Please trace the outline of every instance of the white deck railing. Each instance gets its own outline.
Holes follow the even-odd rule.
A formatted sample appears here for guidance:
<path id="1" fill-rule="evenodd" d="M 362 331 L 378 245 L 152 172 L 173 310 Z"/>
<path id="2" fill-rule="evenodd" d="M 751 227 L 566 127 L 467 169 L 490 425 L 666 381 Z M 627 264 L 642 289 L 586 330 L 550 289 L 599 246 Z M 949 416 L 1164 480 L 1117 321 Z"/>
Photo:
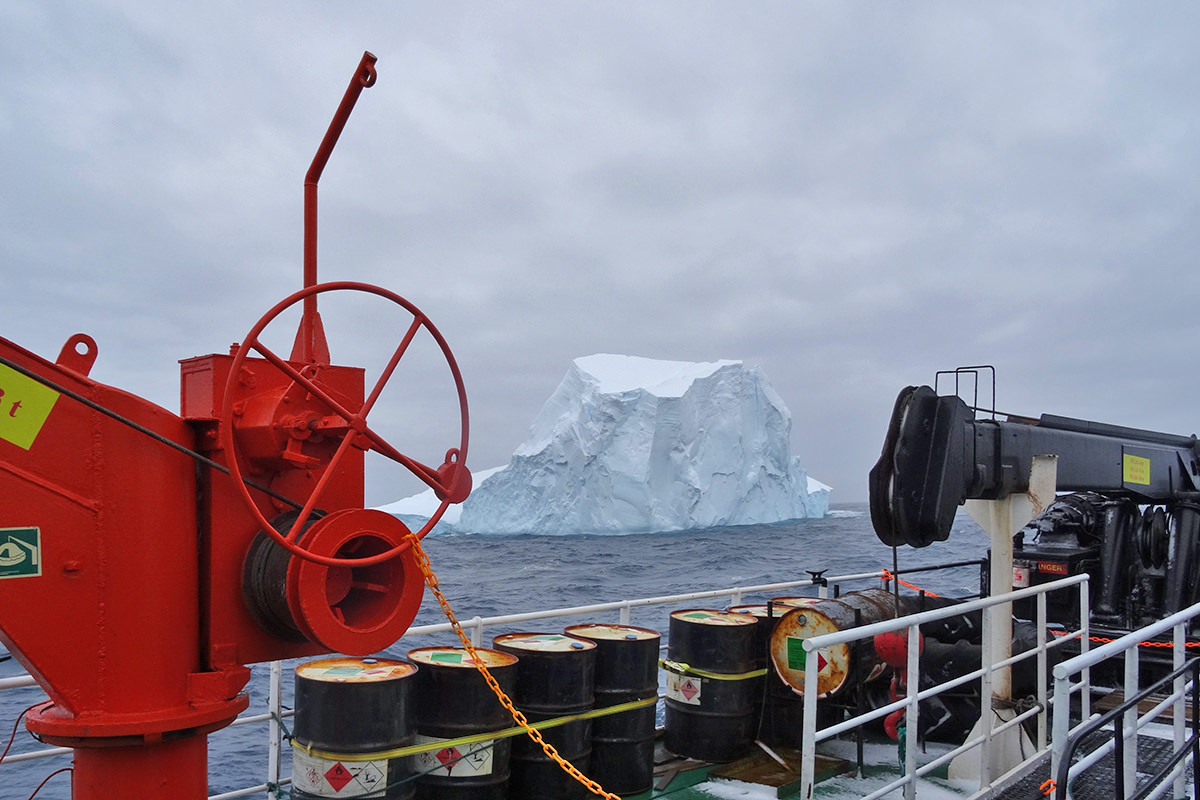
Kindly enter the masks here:
<path id="1" fill-rule="evenodd" d="M 1070 736 L 1088 723 L 1090 715 L 1085 711 L 1079 724 L 1072 728 L 1069 697 L 1082 689 L 1086 697 L 1087 678 L 1074 679 L 1106 659 L 1124 657 L 1124 696 L 1131 699 L 1140 691 L 1139 647 L 1145 642 L 1169 631 L 1173 633 L 1172 650 L 1174 670 L 1184 665 L 1187 630 L 1191 621 L 1200 614 L 1200 602 L 1158 622 L 1077 656 L 1054 667 L 1053 741 L 1050 777 L 1057 782 Z M 1125 712 L 1121 731 L 1124 739 L 1122 750 L 1124 781 L 1123 796 L 1130 797 L 1136 788 L 1138 751 L 1137 740 L 1139 731 L 1168 708 L 1173 708 L 1173 742 L 1176 752 L 1184 746 L 1187 694 L 1192 684 L 1181 676 L 1175 679 L 1172 693 L 1142 716 L 1135 704 Z M 1114 738 L 1070 767 L 1068 781 L 1116 749 L 1117 743 Z M 1186 760 L 1175 768 L 1172 780 L 1175 798 L 1185 797 L 1185 774 L 1188 765 Z"/>
<path id="2" fill-rule="evenodd" d="M 822 578 L 818 580 L 808 579 L 645 598 L 482 618 L 478 616 L 460 621 L 464 630 L 468 631 L 474 645 L 481 646 L 483 632 L 486 628 L 509 626 L 538 620 L 610 614 L 616 612 L 619 624 L 632 624 L 634 609 L 692 603 L 698 601 L 727 598 L 729 605 L 739 605 L 747 595 L 762 595 L 786 590 L 817 586 L 819 596 L 827 596 L 829 585 L 882 579 L 885 573 L 881 570 Z M 268 768 L 266 782 L 210 796 L 209 800 L 227 800 L 272 792 L 291 781 L 282 775 L 282 744 L 284 737 L 283 721 L 293 714 L 282 706 L 282 669 L 280 661 L 270 664 L 270 680 L 265 709 L 248 711 L 234 722 L 234 726 L 267 723 Z M 7 756 L 4 764 L 71 754 L 71 749 L 55 747 Z M 400 641 L 421 637 L 452 632 L 449 622 L 411 627 Z M 36 686 L 36 681 L 28 675 L 0 679 L 0 690 Z M 3 785 L 3 764 L 0 765 L 0 785 Z"/>
<path id="3" fill-rule="evenodd" d="M 906 725 L 908 731 L 919 731 L 919 701 L 975 680 L 980 681 L 982 705 L 990 703 L 994 672 L 1028 658 L 1037 658 L 1038 669 L 1037 705 L 997 726 L 995 714 L 982 714 L 982 731 L 959 746 L 918 768 L 916 746 L 906 747 L 903 775 L 861 800 L 873 800 L 902 787 L 906 800 L 916 798 L 916 780 L 974 748 L 980 748 L 979 795 L 986 794 L 996 785 L 1042 758 L 1047 746 L 1045 717 L 1048 706 L 1046 672 L 1048 650 L 1078 638 L 1085 652 L 1088 644 L 1087 623 L 1088 602 L 1087 575 L 1080 575 L 1013 592 L 805 639 L 801 643 L 807 654 L 849 642 L 863 642 L 865 647 L 876 634 L 906 630 L 908 645 L 906 670 L 907 696 L 894 702 L 826 728 L 817 729 L 818 658 L 806 658 L 805 667 L 801 789 L 799 797 L 812 797 L 818 743 L 904 708 Z M 990 614 L 983 613 L 983 652 L 980 669 L 933 687 L 919 690 L 919 625 L 1011 603 L 1029 597 L 1036 597 L 1038 642 L 1035 648 L 993 664 L 990 641 Z M 991 775 L 992 747 L 1001 734 L 1035 715 L 1039 716 L 1037 752 L 1002 775 Z M 1079 586 L 1081 618 L 1078 629 L 1051 641 L 1047 641 L 1046 596 L 1047 592 Z"/>

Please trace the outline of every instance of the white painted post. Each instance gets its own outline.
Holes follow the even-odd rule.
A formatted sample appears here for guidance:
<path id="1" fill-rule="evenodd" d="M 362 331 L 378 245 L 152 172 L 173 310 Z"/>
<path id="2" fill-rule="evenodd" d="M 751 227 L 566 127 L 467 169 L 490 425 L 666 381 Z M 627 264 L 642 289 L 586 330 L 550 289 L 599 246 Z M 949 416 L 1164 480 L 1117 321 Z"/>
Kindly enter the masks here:
<path id="1" fill-rule="evenodd" d="M 989 534 L 991 542 L 990 587 L 992 596 L 1012 592 L 1013 535 L 1054 501 L 1056 485 L 1057 455 L 1034 455 L 1031 463 L 1029 487 L 1025 494 L 1015 494 L 999 500 L 967 500 L 963 508 Z M 1002 667 L 991 677 L 991 694 L 983 697 L 981 718 L 968 737 L 973 738 L 981 734 L 985 737 L 983 753 L 976 759 L 973 753 L 966 753 L 950 762 L 950 778 L 968 778 L 978 774 L 981 788 L 989 786 L 993 776 L 1003 775 L 1020 762 L 1022 728 L 1016 726 L 1003 736 L 1004 747 L 992 747 L 991 734 L 999 715 L 1004 722 L 1016 715 L 1011 709 L 1011 667 Z M 986 639 L 984 645 L 985 666 L 1010 658 L 1012 653 L 1012 604 L 1004 603 L 990 607 L 984 614 Z"/>
<path id="2" fill-rule="evenodd" d="M 269 666 L 269 680 L 268 703 L 271 719 L 268 727 L 269 742 L 268 781 L 270 785 L 278 786 L 281 772 L 281 751 L 282 729 L 281 723 L 282 709 L 281 691 L 282 685 L 282 665 L 280 661 L 272 661 Z"/>
<path id="3" fill-rule="evenodd" d="M 1070 705 L 1071 675 L 1056 667 L 1054 674 L 1054 694 L 1051 745 L 1051 765 L 1049 778 L 1057 782 L 1061 763 L 1066 756 L 1066 747 L 1070 731 Z"/>
<path id="4" fill-rule="evenodd" d="M 1047 741 L 1047 665 L 1048 661 L 1046 648 L 1048 635 L 1047 624 L 1046 593 L 1041 593 L 1036 596 L 1036 620 L 1038 653 L 1036 658 L 1037 670 L 1037 700 L 1042 709 L 1037 718 L 1037 747 L 1039 752 L 1045 749 Z"/>
<path id="5" fill-rule="evenodd" d="M 907 651 L 907 695 L 908 705 L 905 710 L 906 732 L 905 763 L 904 767 L 905 777 L 911 779 L 904 787 L 904 800 L 916 800 L 916 790 L 917 751 L 919 740 L 919 708 L 917 698 L 920 681 L 919 656 L 920 635 L 919 626 L 913 625 L 908 628 Z"/>
<path id="6" fill-rule="evenodd" d="M 1175 678 L 1173 686 L 1174 692 L 1181 695 L 1176 701 L 1172 712 L 1173 722 L 1173 736 L 1174 750 L 1177 752 L 1183 748 L 1187 708 L 1187 699 L 1182 694 L 1187 681 L 1185 674 Z M 1185 660 L 1186 634 L 1187 623 L 1181 623 L 1173 628 L 1173 669 L 1182 668 Z M 1174 782 L 1174 797 L 1178 800 L 1186 797 L 1186 770 L 1179 769 Z M 1193 769 L 1200 767 L 1200 765 L 1193 764 Z"/>
<path id="7" fill-rule="evenodd" d="M 802 744 L 801 789 L 800 796 L 806 800 L 812 800 L 815 782 L 815 761 L 817 706 L 817 658 L 806 650 L 805 677 L 803 697 Z"/>
<path id="8" fill-rule="evenodd" d="M 1136 789 L 1137 775 L 1137 766 L 1138 708 L 1134 704 L 1123 714 L 1124 757 L 1123 761 L 1124 775 L 1124 797 L 1130 797 Z M 1132 647 L 1125 652 L 1124 696 L 1127 701 L 1139 692 L 1139 653 L 1137 647 Z"/>

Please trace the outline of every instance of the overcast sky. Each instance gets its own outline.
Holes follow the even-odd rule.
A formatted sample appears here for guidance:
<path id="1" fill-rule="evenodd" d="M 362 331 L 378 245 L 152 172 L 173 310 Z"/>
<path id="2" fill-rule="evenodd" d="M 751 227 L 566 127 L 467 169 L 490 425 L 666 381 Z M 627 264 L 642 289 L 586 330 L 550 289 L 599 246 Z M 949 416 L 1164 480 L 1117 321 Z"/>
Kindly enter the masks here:
<path id="1" fill-rule="evenodd" d="M 0 16 L 0 335 L 53 361 L 68 335 L 85 331 L 100 343 L 93 377 L 179 411 L 179 359 L 226 350 L 271 306 L 301 287 L 303 176 L 364 49 L 378 55 L 378 84 L 364 92 L 320 183 L 320 280 L 377 283 L 416 303 L 443 333 L 461 368 L 471 408 L 470 465 L 480 469 L 505 463 L 574 357 L 605 351 L 676 360 L 738 359 L 760 366 L 793 412 L 793 450 L 839 501 L 866 500 L 866 474 L 878 455 L 896 392 L 958 365 L 995 364 L 1000 409 L 1031 415 L 1047 412 L 1187 434 L 1200 429 L 1200 271 L 1200 5 L 1192 3 L 534 2 L 198 2 L 3 0 Z M 415 353 L 377 413 L 398 420 L 393 444 L 428 462 L 457 442 L 446 372 Z M 334 362 L 365 365 L 372 347 L 385 359 L 402 333 L 376 309 L 325 317 Z"/>

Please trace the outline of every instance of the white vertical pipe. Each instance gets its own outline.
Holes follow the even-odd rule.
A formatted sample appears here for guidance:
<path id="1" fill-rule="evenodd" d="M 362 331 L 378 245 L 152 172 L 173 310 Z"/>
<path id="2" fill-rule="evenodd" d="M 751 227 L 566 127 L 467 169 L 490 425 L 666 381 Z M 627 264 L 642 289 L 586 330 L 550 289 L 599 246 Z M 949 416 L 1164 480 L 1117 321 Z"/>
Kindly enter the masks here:
<path id="1" fill-rule="evenodd" d="M 999 657 L 995 651 L 992 630 L 994 619 L 989 609 L 984 609 L 981 619 L 981 662 L 983 666 L 983 673 L 980 680 L 981 714 L 980 722 L 977 728 L 982 735 L 983 739 L 980 745 L 980 758 L 979 787 L 981 791 L 991 785 L 992 733 L 994 719 L 994 714 L 992 710 L 993 686 L 993 673 L 991 666 Z M 996 592 L 993 584 L 992 593 Z"/>
<path id="2" fill-rule="evenodd" d="M 1036 658 L 1037 670 L 1037 701 L 1042 709 L 1037 718 L 1037 747 L 1039 752 L 1045 750 L 1047 738 L 1047 695 L 1048 691 L 1047 682 L 1047 622 L 1046 593 L 1041 593 L 1036 596 L 1036 620 L 1038 653 Z"/>
<path id="3" fill-rule="evenodd" d="M 917 696 L 920 686 L 919 653 L 920 637 L 919 626 L 913 625 L 908 628 L 906 674 L 908 704 L 905 711 L 906 729 L 905 737 L 906 741 L 904 770 L 906 778 L 913 779 L 904 786 L 904 800 L 916 800 L 916 790 L 917 750 L 919 739 L 919 710 Z"/>
<path id="4" fill-rule="evenodd" d="M 1174 751 L 1178 752 L 1184 747 L 1187 700 L 1182 694 L 1187 681 L 1186 675 L 1178 675 L 1173 684 L 1174 693 L 1180 695 L 1175 702 L 1172 714 Z M 1183 666 L 1185 659 L 1186 637 L 1186 623 L 1180 623 L 1173 628 L 1173 668 L 1178 669 Z M 1186 797 L 1186 770 L 1181 769 L 1177 773 L 1174 783 L 1174 796 L 1177 800 Z M 1200 765 L 1192 764 L 1193 769 L 1200 768 Z"/>
<path id="5" fill-rule="evenodd" d="M 1080 597 L 1079 601 L 1080 613 L 1079 623 L 1080 633 L 1080 655 L 1086 654 L 1090 648 L 1090 581 L 1085 581 L 1079 585 Z M 1090 691 L 1081 691 L 1081 719 L 1089 719 L 1091 715 L 1090 706 L 1091 702 Z M 1084 668 L 1081 673 L 1081 679 L 1084 686 L 1090 687 L 1090 666 Z"/>
<path id="6" fill-rule="evenodd" d="M 800 796 L 806 800 L 812 800 L 815 781 L 815 747 L 817 711 L 817 657 L 806 649 L 803 718 L 802 745 L 801 789 Z"/>
<path id="7" fill-rule="evenodd" d="M 269 681 L 268 704 L 271 715 L 271 719 L 268 728 L 269 743 L 268 766 L 268 783 L 272 785 L 278 785 L 281 773 L 282 707 L 281 691 L 282 687 L 282 665 L 280 661 L 272 661 L 269 666 Z"/>
<path id="8" fill-rule="evenodd" d="M 1071 674 L 1064 671 L 1060 672 L 1056 667 L 1055 673 L 1053 713 L 1052 722 L 1050 779 L 1057 781 L 1061 764 L 1066 756 L 1066 747 L 1070 731 L 1070 710 Z"/>
<path id="9" fill-rule="evenodd" d="M 1138 708 L 1134 704 L 1123 714 L 1124 754 L 1123 762 L 1124 774 L 1124 796 L 1129 798 L 1136 789 L 1137 773 L 1137 730 Z M 1125 663 L 1124 696 L 1126 700 L 1136 695 L 1139 689 L 1139 656 L 1138 647 L 1134 646 L 1125 651 Z"/>

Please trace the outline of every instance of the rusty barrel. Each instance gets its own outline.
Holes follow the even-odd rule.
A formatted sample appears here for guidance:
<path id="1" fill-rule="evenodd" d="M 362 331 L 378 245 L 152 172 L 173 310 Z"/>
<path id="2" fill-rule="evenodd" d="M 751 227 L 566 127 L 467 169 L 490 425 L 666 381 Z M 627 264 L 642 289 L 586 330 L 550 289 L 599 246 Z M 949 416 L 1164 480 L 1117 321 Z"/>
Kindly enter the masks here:
<path id="1" fill-rule="evenodd" d="M 514 725 L 513 720 L 475 665 L 482 663 L 507 695 L 514 691 L 518 656 L 496 650 L 477 648 L 474 657 L 464 649 L 451 647 L 428 647 L 410 650 L 406 658 L 420 667 L 413 682 L 413 721 L 417 744 L 450 743 L 443 748 L 416 754 L 413 767 L 417 774 L 415 800 L 505 800 L 508 796 L 512 738 L 456 744 L 449 740 L 510 728 Z"/>
<path id="2" fill-rule="evenodd" d="M 293 730 L 292 797 L 299 800 L 345 796 L 358 796 L 402 800 L 415 796 L 409 759 L 391 756 L 392 751 L 411 745 L 416 740 L 409 721 L 413 677 L 419 669 L 412 664 L 390 659 L 331 657 L 303 663 L 295 667 L 295 716 Z"/>
<path id="3" fill-rule="evenodd" d="M 627 625 L 603 624 L 583 624 L 566 627 L 565 634 L 594 642 L 597 646 L 594 691 L 596 709 L 657 699 L 660 634 L 655 630 Z M 620 795 L 630 795 L 649 791 L 653 786 L 656 704 L 652 703 L 593 720 L 591 766 L 588 775 L 610 792 Z"/>
<path id="4" fill-rule="evenodd" d="M 518 656 L 516 683 L 512 696 L 516 706 L 531 723 L 571 716 L 592 709 L 596 651 L 595 643 L 563 634 L 543 633 L 510 633 L 493 638 L 495 649 Z M 511 758 L 510 797 L 526 800 L 580 800 L 588 795 L 586 788 L 570 776 L 526 735 L 514 740 Z M 590 767 L 592 721 L 588 719 L 576 719 L 542 731 L 542 737 L 564 758 L 586 775 Z"/>
<path id="5" fill-rule="evenodd" d="M 753 680 L 762 673 L 755 665 L 755 637 L 758 621 L 753 615 L 706 609 L 684 609 L 670 615 L 666 688 L 665 747 L 676 755 L 711 762 L 731 761 L 748 750 L 754 739 L 755 708 L 761 685 Z"/>
<path id="6" fill-rule="evenodd" d="M 806 639 L 855 627 L 856 623 L 864 625 L 896 617 L 895 596 L 883 590 L 872 589 L 849 593 L 835 599 L 823 599 L 807 605 L 791 609 L 777 622 L 771 636 L 770 656 L 774 671 L 788 685 L 797 692 L 803 692 L 807 658 L 817 658 L 817 666 L 818 696 L 834 695 L 854 681 L 870 681 L 882 674 L 886 666 L 875 652 L 872 642 L 846 643 L 811 653 L 804 651 L 803 643 Z"/>
<path id="7" fill-rule="evenodd" d="M 821 599 L 815 597 L 790 596 L 771 598 L 768 604 L 753 604 L 730 607 L 730 612 L 751 614 L 759 619 L 755 648 L 758 655 L 755 665 L 767 668 L 766 674 L 759 679 L 754 729 L 758 739 L 772 746 L 800 747 L 803 727 L 803 698 L 797 694 L 770 669 L 770 638 L 775 625 L 783 615 L 794 608 L 807 606 Z M 828 713 L 818 717 L 829 717 Z"/>

